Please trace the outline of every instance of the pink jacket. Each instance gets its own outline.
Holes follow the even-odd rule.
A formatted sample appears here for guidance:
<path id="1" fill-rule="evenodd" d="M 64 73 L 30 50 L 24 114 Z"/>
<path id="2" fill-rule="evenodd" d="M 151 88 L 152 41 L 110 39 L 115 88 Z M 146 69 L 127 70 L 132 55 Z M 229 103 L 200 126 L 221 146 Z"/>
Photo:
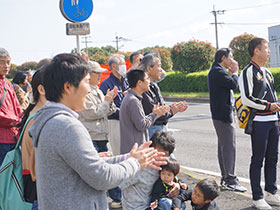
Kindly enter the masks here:
<path id="1" fill-rule="evenodd" d="M 13 136 L 17 136 L 18 138 L 18 129 L 13 126 L 20 122 L 22 113 L 22 109 L 21 108 L 14 90 L 11 83 L 7 79 L 6 81 L 6 92 L 4 100 L 1 106 L 0 107 L 0 143 L 11 144 L 11 143 L 15 143 Z M 4 89 L 5 77 L 0 77 L 0 100 L 1 100 L 3 93 Z"/>

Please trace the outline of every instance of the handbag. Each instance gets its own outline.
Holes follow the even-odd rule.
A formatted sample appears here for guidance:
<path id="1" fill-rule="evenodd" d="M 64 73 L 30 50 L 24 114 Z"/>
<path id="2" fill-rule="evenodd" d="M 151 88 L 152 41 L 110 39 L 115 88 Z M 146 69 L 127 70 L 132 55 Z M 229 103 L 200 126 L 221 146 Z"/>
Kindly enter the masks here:
<path id="1" fill-rule="evenodd" d="M 30 115 L 25 124 L 21 133 L 18 141 L 15 148 L 7 153 L 4 159 L 0 168 L 0 210 L 31 210 L 32 206 L 32 203 L 26 202 L 24 198 L 23 186 L 22 169 L 22 163 L 21 152 L 20 148 L 22 138 L 26 127 L 29 121 L 34 117 L 35 113 Z"/>
<path id="2" fill-rule="evenodd" d="M 238 123 L 240 128 L 245 129 L 248 123 L 249 118 L 251 113 L 251 108 L 248 107 L 242 104 L 241 97 L 240 95 L 235 101 L 235 108 L 236 110 Z"/>

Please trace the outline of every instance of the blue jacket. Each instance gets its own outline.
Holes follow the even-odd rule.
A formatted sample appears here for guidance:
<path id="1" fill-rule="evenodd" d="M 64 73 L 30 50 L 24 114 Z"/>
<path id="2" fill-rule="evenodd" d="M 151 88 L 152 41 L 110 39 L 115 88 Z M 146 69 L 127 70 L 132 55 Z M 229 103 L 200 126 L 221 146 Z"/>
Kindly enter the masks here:
<path id="1" fill-rule="evenodd" d="M 127 90 L 129 86 L 127 80 L 125 79 L 121 82 L 120 80 L 111 73 L 109 77 L 101 83 L 100 88 L 104 95 L 106 95 L 108 89 L 111 90 L 116 86 L 118 89 L 118 95 L 115 97 L 114 102 L 116 106 L 116 112 L 109 116 L 108 115 L 108 119 L 112 119 L 119 120 L 119 113 L 121 104 L 124 98 L 123 92 Z"/>
<path id="2" fill-rule="evenodd" d="M 233 122 L 232 115 L 232 111 L 233 109 L 231 101 L 231 90 L 233 90 L 237 89 L 238 85 L 238 76 L 236 75 L 232 75 L 232 77 L 227 74 L 226 69 L 222 66 L 215 62 L 214 62 L 208 75 L 208 86 L 210 98 L 210 107 L 212 115 L 212 119 L 216 120 L 220 120 L 224 122 L 228 122 L 231 123 Z"/>

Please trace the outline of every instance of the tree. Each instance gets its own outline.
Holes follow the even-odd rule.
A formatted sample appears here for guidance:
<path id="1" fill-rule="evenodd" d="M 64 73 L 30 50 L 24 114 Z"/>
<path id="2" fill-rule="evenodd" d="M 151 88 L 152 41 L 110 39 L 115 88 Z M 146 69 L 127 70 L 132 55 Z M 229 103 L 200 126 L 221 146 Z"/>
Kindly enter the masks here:
<path id="1" fill-rule="evenodd" d="M 175 70 L 183 72 L 196 72 L 204 70 L 209 69 L 214 57 L 215 49 L 210 43 L 196 40 L 189 40 L 191 41 L 178 43 L 171 49 L 171 56 Z"/>
<path id="2" fill-rule="evenodd" d="M 233 50 L 232 51 L 234 58 L 239 64 L 239 68 L 242 69 L 250 62 L 250 56 L 248 52 L 248 43 L 254 38 L 256 38 L 257 37 L 251 34 L 244 33 L 244 34 L 234 37 L 230 43 L 229 47 Z"/>
<path id="3" fill-rule="evenodd" d="M 166 71 L 172 71 L 173 65 L 173 63 L 171 57 L 170 48 L 169 48 L 162 46 L 156 46 L 154 47 L 148 47 L 141 50 L 139 50 L 144 52 L 149 51 L 155 51 L 159 52 L 159 53 L 161 57 L 162 68 Z"/>

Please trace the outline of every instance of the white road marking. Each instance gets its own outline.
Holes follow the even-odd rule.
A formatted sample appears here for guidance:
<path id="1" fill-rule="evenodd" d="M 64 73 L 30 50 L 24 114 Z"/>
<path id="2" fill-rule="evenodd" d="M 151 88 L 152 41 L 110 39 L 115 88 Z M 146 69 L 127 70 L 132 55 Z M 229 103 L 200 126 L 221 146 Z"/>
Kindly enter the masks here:
<path id="1" fill-rule="evenodd" d="M 215 172 L 207 170 L 200 169 L 194 168 L 183 166 L 181 166 L 181 168 L 191 171 L 195 172 L 209 175 L 219 177 L 221 177 L 220 173 Z M 238 177 L 238 180 L 241 182 L 250 184 L 250 180 L 246 178 L 240 177 Z M 261 186 L 264 186 L 264 182 L 261 182 Z M 280 185 L 277 185 L 277 188 L 280 189 Z"/>

